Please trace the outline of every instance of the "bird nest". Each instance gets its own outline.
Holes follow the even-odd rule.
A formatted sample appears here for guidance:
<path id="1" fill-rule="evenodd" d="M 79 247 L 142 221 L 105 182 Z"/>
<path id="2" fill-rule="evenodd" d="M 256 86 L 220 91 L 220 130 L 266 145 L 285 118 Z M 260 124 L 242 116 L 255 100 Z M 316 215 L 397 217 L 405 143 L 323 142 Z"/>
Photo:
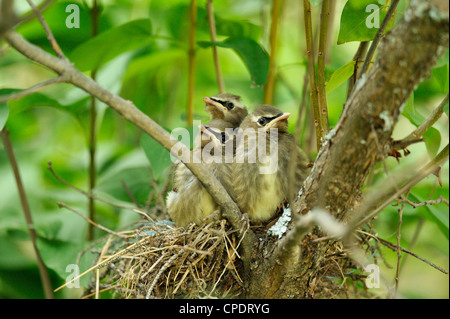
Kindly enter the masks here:
<path id="1" fill-rule="evenodd" d="M 241 292 L 241 280 L 238 269 L 242 267 L 237 250 L 239 246 L 236 235 L 227 224 L 225 220 L 215 221 L 200 227 L 192 224 L 184 228 L 176 228 L 171 221 L 165 220 L 139 223 L 134 230 L 120 233 L 120 237 L 111 235 L 101 250 L 96 261 L 96 268 L 103 270 L 91 284 L 91 289 L 96 293 L 113 288 L 118 298 L 162 298 L 166 299 L 179 298 L 234 298 L 239 296 Z"/>

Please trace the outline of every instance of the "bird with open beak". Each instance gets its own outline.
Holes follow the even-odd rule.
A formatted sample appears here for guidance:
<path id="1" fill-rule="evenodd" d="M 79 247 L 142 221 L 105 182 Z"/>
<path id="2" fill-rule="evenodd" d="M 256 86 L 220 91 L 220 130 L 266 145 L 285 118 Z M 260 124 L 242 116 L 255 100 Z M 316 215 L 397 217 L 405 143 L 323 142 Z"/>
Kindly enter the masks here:
<path id="1" fill-rule="evenodd" d="M 232 127 L 235 128 L 239 127 L 244 118 L 248 115 L 248 111 L 245 105 L 241 102 L 241 98 L 239 96 L 228 93 L 222 93 L 209 97 L 203 97 L 203 101 L 205 102 L 205 109 L 210 115 L 210 120 L 221 119 L 227 122 L 231 123 Z"/>
<path id="2" fill-rule="evenodd" d="M 181 162 L 177 164 L 174 175 L 173 190 L 169 192 L 166 200 L 168 213 L 177 226 L 184 227 L 193 222 L 198 225 L 204 224 L 206 217 L 211 215 L 220 209 L 211 196 L 201 183 L 184 164 Z M 217 119 L 200 126 L 200 131 L 199 136 L 200 141 L 196 146 L 193 151 L 195 155 L 201 157 L 202 163 L 215 175 L 225 188 L 229 188 L 226 182 L 230 180 L 229 173 L 230 166 L 224 163 L 225 150 L 230 149 L 226 147 L 229 143 L 233 143 L 233 138 L 232 131 L 226 130 L 231 127 L 230 123 L 220 119 Z"/>
<path id="3" fill-rule="evenodd" d="M 288 132 L 288 121 L 289 113 L 285 113 L 270 105 L 260 105 L 244 119 L 235 138 L 237 144 L 236 149 L 235 159 L 231 167 L 231 182 L 232 196 L 243 213 L 247 213 L 251 221 L 263 222 L 272 218 L 276 213 L 279 206 L 286 200 L 292 199 L 298 192 L 307 174 L 307 157 L 296 144 L 294 136 Z M 290 173 L 288 169 L 289 161 L 296 161 L 292 187 L 290 187 Z M 250 135 L 252 131 L 256 134 L 253 139 L 253 144 Z M 270 165 L 275 166 L 268 170 Z M 253 155 L 255 160 L 251 161 Z M 255 144 L 254 139 L 258 139 Z"/>

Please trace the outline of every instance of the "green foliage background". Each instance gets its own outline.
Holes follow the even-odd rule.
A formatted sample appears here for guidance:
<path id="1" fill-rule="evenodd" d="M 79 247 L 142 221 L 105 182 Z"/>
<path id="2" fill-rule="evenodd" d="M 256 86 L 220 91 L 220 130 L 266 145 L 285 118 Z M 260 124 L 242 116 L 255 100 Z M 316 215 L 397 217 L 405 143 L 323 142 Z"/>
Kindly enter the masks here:
<path id="1" fill-rule="evenodd" d="M 186 126 L 187 84 L 187 49 L 189 26 L 187 0 L 169 0 L 161 1 L 139 0 L 101 1 L 100 34 L 91 39 L 90 1 L 57 1 L 43 13 L 63 51 L 76 66 L 88 75 L 97 69 L 97 81 L 103 86 L 129 100 L 169 131 Z M 83 213 L 87 212 L 87 198 L 57 181 L 47 169 L 48 161 L 52 161 L 54 170 L 71 184 L 86 190 L 88 183 L 88 150 L 87 145 L 90 97 L 84 91 L 67 84 L 58 84 L 21 99 L 0 104 L 0 128 L 5 124 L 10 134 L 39 238 L 38 245 L 45 263 L 50 270 L 53 288 L 60 286 L 68 275 L 66 265 L 75 263 L 79 253 L 90 246 L 86 239 L 87 223 L 78 216 L 57 206 L 56 202 L 63 202 Z M 165 182 L 170 161 L 166 150 L 103 104 L 97 103 L 97 195 L 121 203 L 132 204 L 122 185 L 124 181 L 138 202 L 144 205 L 152 189 L 149 163 L 160 186 Z M 262 101 L 269 60 L 268 47 L 271 2 L 267 0 L 215 0 L 214 4 L 218 38 L 218 51 L 227 91 L 240 95 L 251 110 Z M 9 161 L 4 150 L 0 144 L 0 298 L 42 298 L 43 294 L 35 261 Z M 385 14 L 384 1 L 338 1 L 327 68 L 327 96 L 331 127 L 337 123 L 346 98 L 347 80 L 352 70 L 352 59 L 360 41 L 371 39 L 374 34 L 358 26 L 367 14 L 357 9 L 369 3 L 378 3 Z M 285 0 L 279 27 L 276 85 L 273 104 L 292 115 L 290 125 L 292 132 L 297 117 L 303 79 L 306 69 L 302 1 Z M 448 205 L 440 204 L 414 209 L 406 204 L 402 229 L 402 247 L 409 247 L 419 220 L 423 221 L 423 227 L 413 251 L 445 269 L 449 268 L 448 226 L 449 222 Z M 417 88 L 405 107 L 404 114 L 395 128 L 394 138 L 399 139 L 407 135 L 426 118 L 448 91 L 448 49 L 428 78 Z M 198 2 L 197 40 L 194 103 L 194 120 L 208 121 L 201 97 L 218 94 L 204 0 Z M 27 60 L 3 42 L 0 46 L 0 95 L 26 88 L 53 77 L 53 73 Z M 400 283 L 400 295 L 409 298 L 448 298 L 448 276 L 409 256 L 403 268 Z M 427 134 L 427 142 L 409 147 L 411 155 L 400 159 L 400 164 L 390 157 L 386 162 L 393 172 L 425 162 L 437 154 L 448 142 L 448 104 L 445 114 Z M 131 211 L 96 202 L 97 222 L 111 229 L 119 229 L 139 220 L 139 215 Z M 448 161 L 442 169 L 443 187 L 439 186 L 436 176 L 429 176 L 412 190 L 410 200 L 418 202 L 443 196 L 448 199 Z M 380 237 L 395 243 L 398 221 L 397 206 L 388 206 L 373 224 Z M 35 19 L 19 26 L 16 30 L 27 39 L 51 52 L 46 36 L 39 22 Z M 394 285 L 396 254 L 383 247 L 385 263 L 381 262 L 383 275 Z M 80 29 L 66 28 L 66 6 L 73 3 L 80 6 Z M 310 121 L 302 128 L 301 145 L 313 156 L 310 134 Z M 386 177 L 380 164 L 375 171 L 367 188 L 374 187 Z M 56 294 L 57 298 L 78 297 L 82 292 L 77 289 L 64 289 Z M 80 260 L 81 272 L 92 265 L 93 255 L 88 251 Z M 402 0 L 392 25 L 400 19 L 409 2 Z M 313 24 L 318 25 L 319 1 L 313 1 Z M 23 13 L 30 11 L 25 1 L 16 1 L 17 11 Z M 96 228 L 96 238 L 106 235 Z M 81 283 L 84 287 L 90 279 L 86 275 Z"/>

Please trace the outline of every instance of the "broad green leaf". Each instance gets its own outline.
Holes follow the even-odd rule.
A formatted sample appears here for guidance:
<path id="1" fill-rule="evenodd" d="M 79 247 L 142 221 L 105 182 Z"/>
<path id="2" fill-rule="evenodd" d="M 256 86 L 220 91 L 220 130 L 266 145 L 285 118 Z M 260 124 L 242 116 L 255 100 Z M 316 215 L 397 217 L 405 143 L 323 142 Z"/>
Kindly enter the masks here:
<path id="1" fill-rule="evenodd" d="M 441 142 L 441 135 L 439 131 L 433 127 L 430 127 L 426 133 L 422 136 L 425 138 L 425 143 L 428 153 L 432 159 L 437 153 L 439 149 Z M 403 114 L 413 125 L 417 127 L 421 125 L 425 121 L 425 117 L 423 117 L 420 113 L 416 112 L 414 105 L 414 95 L 413 93 L 407 101 L 404 109 Z"/>
<path id="2" fill-rule="evenodd" d="M 197 44 L 203 47 L 207 47 L 214 45 L 221 47 L 233 49 L 244 62 L 251 76 L 253 82 L 257 85 L 264 85 L 268 76 L 269 66 L 269 56 L 265 50 L 255 41 L 249 38 L 235 37 L 230 37 L 224 41 L 215 43 L 202 41 Z"/>
<path id="3" fill-rule="evenodd" d="M 150 163 L 153 172 L 154 178 L 158 180 L 169 166 L 170 166 L 171 162 L 169 151 L 164 148 L 164 147 L 151 137 L 145 133 L 141 139 L 141 145 Z"/>
<path id="4" fill-rule="evenodd" d="M 371 0 L 348 0 L 341 15 L 340 29 L 337 43 L 340 44 L 353 41 L 371 41 L 375 36 L 385 16 L 388 9 L 388 6 L 379 3 L 381 1 Z M 393 26 L 394 22 L 394 15 L 386 28 L 386 31 L 390 30 Z"/>
<path id="5" fill-rule="evenodd" d="M 433 79 L 434 77 L 438 83 L 442 93 L 444 93 L 448 92 L 449 84 L 449 63 L 436 67 L 431 70 L 432 75 Z"/>
<path id="6" fill-rule="evenodd" d="M 416 209 L 422 209 L 427 213 L 423 215 L 427 218 L 427 219 L 436 223 L 444 235 L 449 239 L 449 214 L 448 207 L 444 207 L 445 204 L 440 204 L 438 205 L 425 205 Z M 418 203 L 426 201 L 419 195 L 414 191 L 412 190 L 409 195 L 410 200 Z"/>
<path id="7" fill-rule="evenodd" d="M 439 150 L 441 143 L 441 136 L 440 132 L 436 129 L 432 127 L 431 126 L 423 136 L 425 139 L 425 144 L 428 152 L 431 158 L 434 158 L 437 154 Z"/>
<path id="8" fill-rule="evenodd" d="M 148 167 L 133 167 L 129 168 L 126 168 L 106 177 L 101 177 L 95 191 L 105 193 L 123 202 L 131 202 L 131 199 L 128 193 L 129 190 L 138 203 L 145 204 L 151 190 L 151 184 L 152 180 L 150 171 Z"/>
<path id="9" fill-rule="evenodd" d="M 352 60 L 338 69 L 334 72 L 331 74 L 330 78 L 326 84 L 326 91 L 328 95 L 330 93 L 337 88 L 350 78 L 354 72 L 354 68 L 356 61 Z"/>
<path id="10" fill-rule="evenodd" d="M 215 14 L 216 33 L 218 36 L 237 37 L 241 37 L 250 38 L 256 41 L 262 36 L 262 28 L 248 21 L 225 18 L 223 18 Z M 175 39 L 186 40 L 189 28 L 189 16 L 190 6 L 187 4 L 181 4 L 172 7 L 167 11 L 166 16 L 167 27 L 171 34 Z M 209 26 L 207 12 L 204 6 L 197 6 L 196 36 L 198 40 L 205 40 L 210 39 Z M 217 9 L 215 13 L 219 12 Z"/>
<path id="11" fill-rule="evenodd" d="M 151 22 L 147 19 L 140 19 L 119 26 L 106 31 L 76 47 L 69 55 L 69 58 L 80 71 L 85 71 L 97 69 L 112 59 L 123 53 L 143 46 L 151 41 Z"/>
<path id="12" fill-rule="evenodd" d="M 82 243 L 78 243 L 56 240 L 52 240 L 42 237 L 38 237 L 37 244 L 39 251 L 46 266 L 56 272 L 61 278 L 65 279 L 74 273 L 72 267 L 76 267 L 76 264 L 79 253 L 85 249 L 84 245 Z M 92 266 L 95 255 L 88 251 L 82 256 L 79 268 L 79 272 L 80 274 Z M 79 282 L 81 287 L 87 287 L 90 279 L 89 276 L 83 276 Z"/>
<path id="13" fill-rule="evenodd" d="M 50 107 L 62 110 L 74 116 L 87 133 L 87 128 L 88 124 L 87 117 L 90 115 L 87 109 L 89 97 L 85 97 L 73 103 L 68 105 L 64 105 L 52 98 L 44 94 L 40 93 L 34 93 L 18 100 L 10 101 L 8 103 L 10 111 L 10 117 L 19 113 L 35 107 Z"/>
<path id="14" fill-rule="evenodd" d="M 216 16 L 215 18 L 217 35 L 221 35 L 231 37 L 241 37 L 253 39 L 255 41 L 259 40 L 262 34 L 262 28 L 259 26 L 247 21 L 235 20 L 224 19 Z"/>

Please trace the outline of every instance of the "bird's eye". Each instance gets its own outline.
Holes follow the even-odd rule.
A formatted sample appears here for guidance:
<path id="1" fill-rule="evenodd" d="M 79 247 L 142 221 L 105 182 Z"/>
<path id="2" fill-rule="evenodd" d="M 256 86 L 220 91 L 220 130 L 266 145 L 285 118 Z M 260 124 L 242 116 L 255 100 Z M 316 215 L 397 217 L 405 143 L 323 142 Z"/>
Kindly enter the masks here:
<path id="1" fill-rule="evenodd" d="M 228 110 L 232 110 L 234 108 L 234 104 L 231 102 L 227 102 L 226 101 L 225 106 Z"/>
<path id="2" fill-rule="evenodd" d="M 262 118 L 258 119 L 258 123 L 259 125 L 264 126 L 267 124 L 267 121 L 265 117 L 260 117 Z"/>

